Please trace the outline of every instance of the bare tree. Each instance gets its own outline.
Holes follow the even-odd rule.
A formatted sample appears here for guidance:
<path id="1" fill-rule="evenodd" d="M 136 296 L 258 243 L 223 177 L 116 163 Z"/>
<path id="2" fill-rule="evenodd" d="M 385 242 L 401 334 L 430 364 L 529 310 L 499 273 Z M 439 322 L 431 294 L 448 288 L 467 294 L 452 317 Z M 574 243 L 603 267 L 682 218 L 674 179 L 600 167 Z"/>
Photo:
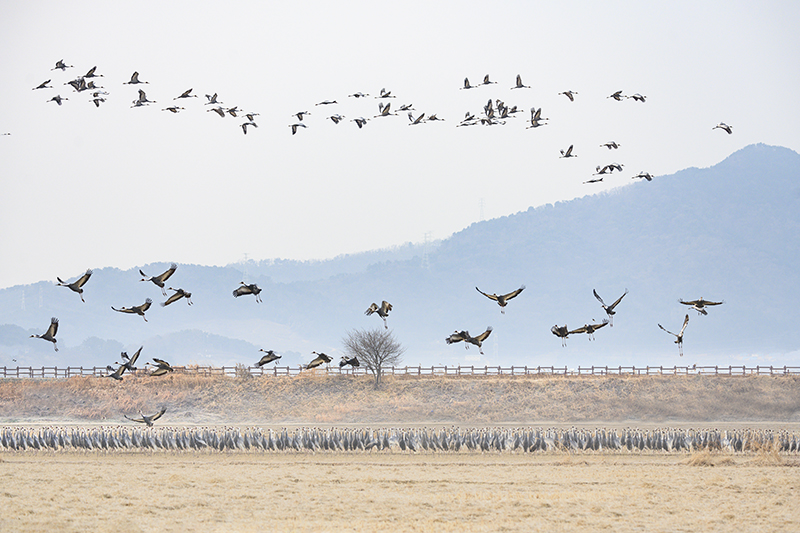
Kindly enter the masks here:
<path id="1" fill-rule="evenodd" d="M 384 367 L 398 365 L 405 350 L 390 331 L 379 329 L 368 330 L 364 329 L 357 329 L 348 332 L 342 340 L 345 354 L 349 357 L 355 357 L 374 375 L 376 387 L 380 384 Z"/>

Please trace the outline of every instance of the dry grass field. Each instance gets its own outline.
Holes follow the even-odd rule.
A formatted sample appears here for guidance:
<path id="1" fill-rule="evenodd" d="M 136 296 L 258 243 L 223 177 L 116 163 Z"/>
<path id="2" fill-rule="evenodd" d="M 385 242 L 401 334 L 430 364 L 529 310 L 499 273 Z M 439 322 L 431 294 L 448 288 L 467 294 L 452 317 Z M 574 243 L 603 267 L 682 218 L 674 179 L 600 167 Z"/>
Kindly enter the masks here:
<path id="1" fill-rule="evenodd" d="M 0 424 L 44 421 L 125 423 L 122 413 L 154 412 L 163 405 L 169 410 L 161 422 L 168 425 L 191 424 L 394 424 L 398 425 L 448 423 L 475 425 L 497 424 L 566 423 L 624 421 L 656 423 L 730 421 L 800 422 L 800 376 L 628 376 L 542 377 L 530 376 L 444 377 L 388 376 L 378 390 L 370 377 L 316 375 L 312 372 L 294 377 L 208 377 L 176 374 L 160 377 L 132 376 L 119 383 L 107 378 L 75 377 L 67 379 L 0 379 Z"/>
<path id="2" fill-rule="evenodd" d="M 595 532 L 599 531 L 730 532 L 800 531 L 800 517 L 796 505 L 800 490 L 800 473 L 795 460 L 764 454 L 749 456 L 636 454 L 632 455 L 396 454 L 308 454 L 40 453 L 0 454 L 0 531 L 10 531 L 221 532 L 246 531 L 454 531 Z"/>
<path id="3" fill-rule="evenodd" d="M 10 451 L 0 451 L 0 531 L 416 531 L 587 531 L 715 531 L 748 532 L 799 531 L 800 461 L 795 453 L 780 455 L 769 450 L 740 454 L 718 452 L 524 453 L 260 452 L 140 452 Z M 120 383 L 100 378 L 0 380 L 0 426 L 128 424 L 121 413 L 152 412 L 164 405 L 169 411 L 157 424 L 176 426 L 246 424 L 263 427 L 298 426 L 526 425 L 638 427 L 681 426 L 751 427 L 797 431 L 800 418 L 799 378 L 786 376 L 715 377 L 711 376 L 410 378 L 389 377 L 377 391 L 369 378 L 309 374 L 291 378 L 236 378 L 172 375 L 161 378 L 133 376 Z"/>

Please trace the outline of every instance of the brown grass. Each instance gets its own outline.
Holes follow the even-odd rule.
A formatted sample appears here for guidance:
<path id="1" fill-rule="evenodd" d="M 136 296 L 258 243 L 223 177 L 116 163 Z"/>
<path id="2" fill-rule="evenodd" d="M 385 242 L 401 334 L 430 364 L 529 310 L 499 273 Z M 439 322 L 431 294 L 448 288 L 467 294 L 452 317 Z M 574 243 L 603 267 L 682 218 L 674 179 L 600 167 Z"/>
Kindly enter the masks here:
<path id="1" fill-rule="evenodd" d="M 350 454 L 127 454 L 39 453 L 35 454 L 2 454 L 0 465 L 0 530 L 19 532 L 60 531 L 225 532 L 250 531 L 388 531 L 485 532 L 506 531 L 542 532 L 565 531 L 576 532 L 799 531 L 800 520 L 795 503 L 800 495 L 796 470 L 766 465 L 717 463 L 713 469 L 691 467 L 681 458 L 656 454 L 616 456 L 585 456 L 567 461 L 561 455 L 469 454 L 416 455 Z"/>
<path id="2" fill-rule="evenodd" d="M 525 376 L 464 377 L 431 377 L 387 376 L 382 386 L 376 389 L 371 378 L 305 373 L 296 377 L 242 377 L 206 376 L 176 373 L 160 377 L 127 376 L 122 383 L 105 378 L 77 377 L 66 379 L 0 379 L 0 423 L 42 420 L 67 421 L 118 421 L 123 413 L 148 412 L 166 405 L 171 423 L 338 424 L 367 423 L 371 424 L 452 423 L 478 425 L 482 424 L 551 422 L 574 423 L 600 421 L 669 423 L 675 421 L 694 423 L 710 421 L 762 421 L 800 422 L 800 377 L 745 376 L 626 376 L 545 377 Z"/>

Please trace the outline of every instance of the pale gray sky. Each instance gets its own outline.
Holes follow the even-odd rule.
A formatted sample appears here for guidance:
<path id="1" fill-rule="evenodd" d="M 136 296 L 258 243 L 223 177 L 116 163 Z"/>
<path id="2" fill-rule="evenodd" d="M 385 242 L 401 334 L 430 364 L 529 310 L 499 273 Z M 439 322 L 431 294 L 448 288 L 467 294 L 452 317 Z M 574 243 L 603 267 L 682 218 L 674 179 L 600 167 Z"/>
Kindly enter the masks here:
<path id="1" fill-rule="evenodd" d="M 800 39 L 795 27 L 800 17 L 800 2 L 397 2 L 150 2 L 120 3 L 28 1 L 3 3 L 0 9 L 0 54 L 4 83 L 0 85 L 0 134 L 0 174 L 0 287 L 77 275 L 87 268 L 132 267 L 154 261 L 221 265 L 248 258 L 317 259 L 409 242 L 443 238 L 480 219 L 493 217 L 630 183 L 639 170 L 662 176 L 690 166 L 709 167 L 747 144 L 762 142 L 799 150 Z M 377 115 L 377 95 L 383 86 L 397 96 L 391 105 L 413 104 L 415 110 L 446 119 L 411 127 L 406 115 L 373 119 L 360 131 L 350 119 Z M 455 128 L 467 110 L 479 115 L 489 97 L 525 109 L 503 126 Z M 108 99 L 98 108 L 64 83 L 96 67 Z M 258 128 L 241 133 L 243 119 L 211 113 L 203 95 L 217 92 L 224 106 L 258 112 Z M 597 165 L 624 163 L 624 172 L 607 177 L 602 184 L 585 185 Z M 531 106 L 541 107 L 549 125 L 526 130 Z M 307 128 L 291 136 L 292 113 L 308 109 Z M 646 95 L 646 103 L 607 99 L 616 90 Z M 460 91 L 465 76 L 475 85 L 487 74 L 498 84 Z M 140 86 L 155 105 L 130 108 Z M 733 136 L 711 128 L 721 120 L 733 126 Z M 577 158 L 559 159 L 559 151 L 572 144 Z M 136 70 L 148 85 L 124 85 Z M 190 86 L 200 98 L 172 100 Z M 176 116 L 161 109 L 177 103 L 187 109 Z M 530 89 L 510 90 L 518 73 Z M 612 139 L 623 146 L 614 152 L 599 145 Z M 334 113 L 347 116 L 339 126 L 324 118 Z M 57 59 L 75 67 L 51 72 Z M 46 100 L 57 94 L 69 99 L 60 106 Z M 575 103 L 556 93 L 577 90 Z M 31 90 L 49 78 L 53 89 Z M 314 106 L 325 99 L 339 101 L 335 106 Z M 365 99 L 347 98 L 357 91 L 371 94 Z"/>

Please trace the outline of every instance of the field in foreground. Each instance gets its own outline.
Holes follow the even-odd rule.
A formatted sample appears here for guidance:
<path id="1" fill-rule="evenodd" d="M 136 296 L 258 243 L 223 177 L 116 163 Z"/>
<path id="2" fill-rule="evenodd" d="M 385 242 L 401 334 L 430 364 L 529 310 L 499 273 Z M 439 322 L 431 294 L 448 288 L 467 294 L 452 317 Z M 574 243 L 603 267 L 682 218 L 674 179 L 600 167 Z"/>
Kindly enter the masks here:
<path id="1" fill-rule="evenodd" d="M 659 423 L 724 421 L 729 422 L 800 422 L 800 376 L 619 376 L 549 377 L 525 376 L 445 377 L 388 376 L 378 390 L 369 376 L 328 376 L 309 373 L 293 377 L 208 377 L 193 375 L 131 376 L 120 382 L 105 378 L 79 377 L 64 379 L 0 379 L 0 424 L 14 423 L 63 422 L 127 423 L 122 414 L 151 413 L 165 406 L 168 412 L 159 423 L 168 425 L 203 424 L 417 424 L 450 423 L 475 425 L 488 424 L 525 424 L 542 422 L 583 423 L 594 421 L 623 421 Z"/>
<path id="2" fill-rule="evenodd" d="M 800 492 L 796 459 L 773 460 L 770 456 L 688 455 L 542 455 L 460 454 L 438 455 L 236 455 L 120 453 L 115 454 L 51 453 L 23 454 L 4 453 L 0 455 L 0 530 L 7 531 L 432 531 L 734 531 L 799 531 L 800 519 L 794 508 Z"/>

